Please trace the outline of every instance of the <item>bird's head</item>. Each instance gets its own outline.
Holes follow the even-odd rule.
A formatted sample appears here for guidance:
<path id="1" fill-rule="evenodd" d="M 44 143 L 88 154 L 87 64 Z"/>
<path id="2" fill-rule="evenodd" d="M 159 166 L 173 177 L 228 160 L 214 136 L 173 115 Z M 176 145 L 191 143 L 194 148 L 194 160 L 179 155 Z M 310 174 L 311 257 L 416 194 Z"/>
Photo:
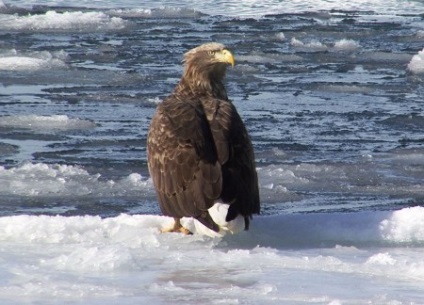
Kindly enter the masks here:
<path id="1" fill-rule="evenodd" d="M 226 67 L 229 65 L 234 66 L 235 62 L 233 54 L 222 44 L 214 42 L 204 44 L 192 49 L 185 53 L 183 62 L 185 67 L 183 78 L 192 87 L 206 88 L 212 85 L 221 85 L 226 72 Z"/>

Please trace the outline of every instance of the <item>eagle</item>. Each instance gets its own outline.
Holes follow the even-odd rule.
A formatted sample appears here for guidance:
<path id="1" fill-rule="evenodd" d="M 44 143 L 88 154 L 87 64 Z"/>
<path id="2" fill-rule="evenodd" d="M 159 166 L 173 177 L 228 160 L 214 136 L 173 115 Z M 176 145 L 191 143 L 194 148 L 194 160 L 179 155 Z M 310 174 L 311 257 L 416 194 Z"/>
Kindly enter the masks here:
<path id="1" fill-rule="evenodd" d="M 192 217 L 212 231 L 217 232 L 248 230 L 252 214 L 260 214 L 260 203 L 258 181 L 252 144 L 245 126 L 234 105 L 229 99 L 223 82 L 228 64 L 234 67 L 235 59 L 230 50 L 224 44 L 209 42 L 185 52 L 183 61 L 184 69 L 182 77 L 172 93 L 159 104 L 151 121 L 147 139 L 147 151 L 148 167 L 155 188 L 162 213 L 167 216 L 173 217 L 175 221 L 171 228 L 162 230 L 162 232 L 180 232 L 186 234 L 192 234 L 187 228 L 183 227 L 180 220 L 184 217 Z"/>

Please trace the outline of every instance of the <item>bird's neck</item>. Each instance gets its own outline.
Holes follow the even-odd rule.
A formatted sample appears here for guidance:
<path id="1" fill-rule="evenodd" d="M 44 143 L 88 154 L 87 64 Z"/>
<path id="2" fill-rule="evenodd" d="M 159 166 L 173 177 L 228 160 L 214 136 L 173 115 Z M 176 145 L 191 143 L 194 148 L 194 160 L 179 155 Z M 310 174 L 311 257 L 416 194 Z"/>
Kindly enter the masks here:
<path id="1" fill-rule="evenodd" d="M 206 96 L 226 100 L 228 99 L 226 91 L 224 86 L 222 82 L 210 81 L 188 81 L 183 78 L 178 85 L 175 92 L 196 96 Z"/>
<path id="2" fill-rule="evenodd" d="M 181 93 L 198 96 L 206 96 L 221 99 L 227 100 L 228 99 L 225 87 L 223 81 L 225 74 L 225 70 L 219 73 L 212 73 L 200 72 L 193 69 L 186 69 L 181 80 L 180 81 L 175 90 L 177 93 Z"/>

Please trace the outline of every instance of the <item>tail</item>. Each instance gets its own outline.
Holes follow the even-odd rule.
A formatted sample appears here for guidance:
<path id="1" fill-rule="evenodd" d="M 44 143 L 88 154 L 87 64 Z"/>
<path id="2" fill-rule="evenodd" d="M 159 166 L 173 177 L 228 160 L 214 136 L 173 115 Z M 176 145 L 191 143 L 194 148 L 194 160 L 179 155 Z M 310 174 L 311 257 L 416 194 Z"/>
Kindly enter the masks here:
<path id="1" fill-rule="evenodd" d="M 235 219 L 236 219 L 237 216 L 241 215 L 238 208 L 235 204 L 231 204 L 228 209 L 228 212 L 225 219 L 226 222 L 229 222 Z M 253 217 L 251 215 L 247 216 L 248 215 L 244 215 L 244 224 L 245 222 L 244 230 L 249 230 L 250 223 L 250 219 Z"/>
<path id="2" fill-rule="evenodd" d="M 218 233 L 220 230 L 220 228 L 218 224 L 214 221 L 208 211 L 207 213 L 203 213 L 200 216 L 195 218 L 196 219 L 205 226 L 209 229 L 213 231 Z"/>

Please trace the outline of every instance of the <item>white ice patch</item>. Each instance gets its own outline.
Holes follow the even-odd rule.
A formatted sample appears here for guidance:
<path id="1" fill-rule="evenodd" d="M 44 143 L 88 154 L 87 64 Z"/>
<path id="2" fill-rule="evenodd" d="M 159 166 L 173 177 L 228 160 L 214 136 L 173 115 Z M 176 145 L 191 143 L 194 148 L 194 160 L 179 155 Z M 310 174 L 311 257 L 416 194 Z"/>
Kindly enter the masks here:
<path id="1" fill-rule="evenodd" d="M 141 8 L 119 9 L 113 9 L 108 11 L 108 14 L 115 16 L 124 17 L 133 17 L 156 18 L 187 18 L 199 16 L 200 14 L 199 12 L 191 8 L 190 8 L 162 6 L 151 9 L 149 8 L 147 9 Z"/>
<path id="2" fill-rule="evenodd" d="M 359 48 L 359 43 L 354 40 L 348 39 L 341 39 L 343 40 L 336 41 L 334 45 L 334 49 L 338 51 L 353 51 Z"/>
<path id="3" fill-rule="evenodd" d="M 274 165 L 271 165 L 266 167 L 261 168 L 257 168 L 258 173 L 261 179 L 261 186 L 267 189 L 274 189 L 279 186 L 283 187 L 285 185 L 294 185 L 292 184 L 298 185 L 305 184 L 310 181 L 306 178 L 296 175 L 294 171 Z M 312 165 L 306 169 L 311 172 L 317 170 Z M 295 169 L 301 170 L 305 170 L 299 166 Z M 307 165 L 303 165 L 306 167 Z"/>
<path id="4" fill-rule="evenodd" d="M 328 243 L 352 245 L 365 244 L 373 245 L 386 244 L 400 245 L 404 244 L 417 246 L 424 245 L 424 207 L 414 207 L 390 212 L 322 213 L 298 214 L 254 217 L 251 229 L 245 233 L 231 237 L 228 241 L 237 242 L 240 246 L 249 244 L 277 248 L 313 246 Z M 153 238 L 152 232 L 159 234 L 161 228 L 170 226 L 173 221 L 171 217 L 148 215 L 124 215 L 103 219 L 97 216 L 78 216 L 74 217 L 54 216 L 32 216 L 28 215 L 5 217 L 0 217 L 0 241 L 12 241 L 46 243 L 70 243 L 93 242 L 112 240 L 116 242 L 128 242 L 135 238 L 140 242 L 150 244 L 159 245 L 157 238 Z M 370 263 L 391 264 L 397 262 L 388 254 L 381 254 L 369 260 Z M 134 235 L 133 229 L 150 234 L 144 236 Z M 395 220 L 398 225 L 389 227 L 385 225 Z M 183 234 L 164 233 L 163 236 L 178 236 Z M 130 242 L 127 246 L 137 246 Z M 407 228 L 398 231 L 399 227 Z"/>
<path id="5" fill-rule="evenodd" d="M 7 168 L 0 166 L 0 195 L 7 195 L 32 196 L 58 196 L 67 197 L 99 195 L 100 196 L 113 196 L 133 193 L 136 195 L 145 190 L 153 190 L 151 179 L 147 179 L 136 173 L 130 174 L 129 176 L 116 181 L 112 180 L 104 181 L 99 179 L 101 174 L 91 174 L 81 167 L 66 165 L 37 163 L 33 164 L 28 162 L 21 165 L 7 169 Z"/>
<path id="6" fill-rule="evenodd" d="M 288 54 L 273 54 L 265 53 L 258 51 L 254 51 L 247 55 L 239 55 L 238 57 L 238 61 L 241 62 L 245 61 L 249 63 L 262 63 L 260 64 L 269 63 L 293 62 L 303 61 L 301 60 L 304 60 L 300 57 L 296 55 Z M 256 69 L 251 67 L 250 69 Z M 246 67 L 243 69 L 246 70 Z M 236 64 L 236 68 L 238 67 Z"/>
<path id="7" fill-rule="evenodd" d="M 415 74 L 420 74 L 424 73 L 424 49 L 420 51 L 419 50 L 418 54 L 414 55 L 410 61 L 407 67 L 408 70 Z"/>
<path id="8" fill-rule="evenodd" d="M 419 243 L 424 241 L 424 208 L 420 207 L 412 207 L 414 208 L 404 209 L 396 212 L 391 215 L 391 217 L 386 219 L 381 222 L 379 228 L 383 238 L 387 240 L 394 241 L 400 243 L 406 243 L 417 242 Z"/>
<path id="9" fill-rule="evenodd" d="M 148 102 L 156 105 L 160 104 L 163 100 L 157 97 L 153 98 L 148 98 L 147 100 Z"/>
<path id="10" fill-rule="evenodd" d="M 328 46 L 316 40 L 313 40 L 307 43 L 305 43 L 293 37 L 291 40 L 290 44 L 294 47 L 300 49 L 301 49 L 304 51 L 311 51 L 315 52 L 324 51 L 328 50 Z"/>
<path id="11" fill-rule="evenodd" d="M 93 216 L 32 216 L 28 215 L 0 217 L 0 276 L 0 300 L 6 305 L 31 302 L 39 304 L 74 303 L 113 305 L 117 302 L 125 304 L 208 304 L 365 304 L 369 303 L 392 304 L 398 298 L 418 305 L 424 280 L 424 261 L 422 255 L 423 236 L 414 231 L 424 222 L 424 208 L 418 207 L 394 211 L 348 213 L 279 215 L 254 217 L 250 231 L 217 239 L 213 239 L 196 234 L 191 236 L 174 233 L 160 234 L 160 228 L 171 226 L 172 218 L 152 215 L 121 215 L 110 219 Z M 407 245 L 397 243 L 395 238 L 391 247 L 387 244 L 386 229 L 381 230 L 380 224 L 395 219 L 412 230 L 402 230 L 403 240 L 415 240 Z"/>
<path id="12" fill-rule="evenodd" d="M 113 9 L 109 11 L 108 10 L 108 14 L 115 16 L 124 17 L 132 17 L 130 18 L 139 17 L 151 17 L 152 15 L 152 10 L 150 9 L 137 8 L 133 8 L 131 9 Z"/>
<path id="13" fill-rule="evenodd" d="M 102 12 L 67 12 L 59 13 L 55 11 L 49 11 L 44 14 L 38 15 L 27 15 L 23 16 L 15 15 L 4 15 L 0 14 L 0 29 L 5 30 L 27 30 L 32 31 L 37 30 L 119 30 L 125 28 L 127 22 L 119 17 L 111 17 Z"/>
<path id="14" fill-rule="evenodd" d="M 297 49 L 304 51 L 310 51 L 314 52 L 325 51 L 329 50 L 332 51 L 356 51 L 359 47 L 359 43 L 353 40 L 349 39 L 342 39 L 335 42 L 333 47 L 330 46 L 317 40 L 313 40 L 306 43 L 300 40 L 295 37 L 293 37 L 290 42 L 291 46 Z"/>
<path id="15" fill-rule="evenodd" d="M 282 41 L 284 41 L 286 38 L 284 33 L 282 32 L 278 33 L 275 35 L 275 37 L 276 39 Z"/>
<path id="16" fill-rule="evenodd" d="M 17 128 L 21 128 L 30 129 L 34 131 L 41 132 L 48 132 L 70 130 L 90 129 L 96 127 L 95 123 L 89 120 L 82 119 L 76 118 L 71 118 L 66 115 L 53 115 L 49 116 L 31 115 L 19 115 L 15 116 L 6 116 L 0 117 L 0 127 Z"/>
<path id="17" fill-rule="evenodd" d="M 386 252 L 387 253 L 379 253 L 370 257 L 367 261 L 367 263 L 371 264 L 388 265 L 393 265 L 397 262 L 396 261 L 390 254 Z"/>
<path id="18" fill-rule="evenodd" d="M 51 53 L 47 51 L 39 52 L 20 53 L 15 50 L 10 50 L 8 51 L 2 51 L 0 54 L 0 70 L 4 70 L 19 71 L 27 70 L 31 71 L 55 68 L 66 68 L 66 63 L 64 62 L 68 59 L 68 55 L 63 51 L 55 52 Z"/>

